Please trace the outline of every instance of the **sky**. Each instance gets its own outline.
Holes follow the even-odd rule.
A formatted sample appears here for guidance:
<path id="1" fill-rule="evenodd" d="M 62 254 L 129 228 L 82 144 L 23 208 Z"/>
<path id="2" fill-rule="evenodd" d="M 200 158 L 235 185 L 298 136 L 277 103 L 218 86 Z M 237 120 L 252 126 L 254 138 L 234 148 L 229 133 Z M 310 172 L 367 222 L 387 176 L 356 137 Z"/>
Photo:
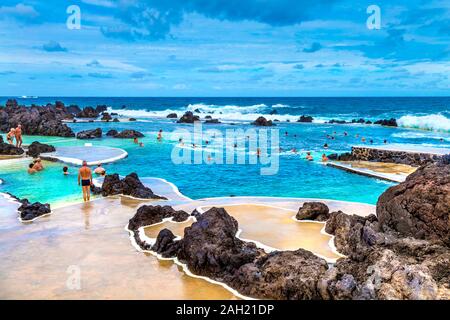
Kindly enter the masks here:
<path id="1" fill-rule="evenodd" d="M 109 0 L 0 0 L 0 96 L 221 96 L 450 96 L 450 0 L 393 0 L 387 1 L 335 0 Z M 372 22 L 372 11 L 366 12 L 370 5 L 376 5 L 380 10 L 379 28 L 369 28 L 366 21 Z M 73 5 L 80 9 L 80 29 L 74 28 L 73 11 L 67 12 Z"/>

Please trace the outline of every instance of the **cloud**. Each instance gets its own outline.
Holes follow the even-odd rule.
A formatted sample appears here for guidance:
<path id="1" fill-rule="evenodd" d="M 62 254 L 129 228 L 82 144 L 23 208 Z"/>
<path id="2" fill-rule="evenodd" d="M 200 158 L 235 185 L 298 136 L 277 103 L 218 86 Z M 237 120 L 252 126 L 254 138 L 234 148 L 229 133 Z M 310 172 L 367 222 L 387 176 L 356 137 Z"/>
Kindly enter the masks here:
<path id="1" fill-rule="evenodd" d="M 94 78 L 105 79 L 109 79 L 113 78 L 112 74 L 108 73 L 88 73 L 88 76 Z"/>
<path id="2" fill-rule="evenodd" d="M 81 0 L 83 3 L 95 6 L 110 8 L 118 7 L 117 6 L 117 4 L 112 1 L 104 0 Z"/>
<path id="3" fill-rule="evenodd" d="M 86 64 L 86 66 L 91 67 L 103 67 L 103 65 L 97 60 L 95 59 L 90 62 Z"/>
<path id="4" fill-rule="evenodd" d="M 304 47 L 303 52 L 308 53 L 313 53 L 318 51 L 322 49 L 323 48 L 321 44 L 317 42 L 313 42 L 310 47 L 305 48 Z"/>
<path id="5" fill-rule="evenodd" d="M 135 72 L 130 75 L 131 78 L 134 79 L 144 79 L 144 78 L 152 76 L 154 74 L 150 74 L 152 73 L 141 71 L 143 72 Z"/>
<path id="6" fill-rule="evenodd" d="M 11 71 L 0 71 L 0 76 L 11 75 L 16 73 L 17 72 Z"/>
<path id="7" fill-rule="evenodd" d="M 67 48 L 62 47 L 59 42 L 53 41 L 49 41 L 49 42 L 45 44 L 42 46 L 42 50 L 49 52 L 66 52 L 68 51 Z"/>
<path id="8" fill-rule="evenodd" d="M 235 21 L 254 21 L 274 26 L 286 26 L 300 23 L 310 18 L 310 13 L 315 10 L 320 10 L 333 4 L 335 0 L 298 1 L 284 0 L 271 1 L 251 0 L 244 1 L 238 0 L 189 0 L 123 0 L 118 2 L 118 8 L 116 16 L 122 23 L 103 27 L 101 30 L 104 35 L 108 37 L 120 38 L 131 41 L 140 39 L 153 40 L 164 39 L 170 32 L 172 27 L 179 25 L 187 14 L 196 13 L 212 19 Z"/>
<path id="9" fill-rule="evenodd" d="M 22 4 L 24 3 L 20 3 L 14 6 L 1 6 L 0 9 L 0 19 L 5 18 L 10 18 L 10 17 L 14 18 L 18 20 L 27 21 L 33 20 L 39 16 L 39 14 L 35 9 L 33 6 Z"/>

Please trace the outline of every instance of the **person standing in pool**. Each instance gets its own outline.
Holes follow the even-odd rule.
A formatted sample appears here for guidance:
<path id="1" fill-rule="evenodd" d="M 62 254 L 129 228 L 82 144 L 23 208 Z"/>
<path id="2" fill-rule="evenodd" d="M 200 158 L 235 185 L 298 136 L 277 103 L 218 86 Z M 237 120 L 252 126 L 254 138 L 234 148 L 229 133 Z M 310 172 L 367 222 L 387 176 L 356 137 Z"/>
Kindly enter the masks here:
<path id="1" fill-rule="evenodd" d="M 78 185 L 80 185 L 81 183 L 82 188 L 83 198 L 85 202 L 90 200 L 90 188 L 92 184 L 92 170 L 87 166 L 87 162 L 83 160 L 82 166 L 79 170 L 78 179 Z"/>
<path id="2" fill-rule="evenodd" d="M 15 130 L 16 146 L 20 148 L 22 144 L 22 131 L 21 126 L 19 123 L 17 127 Z"/>
<path id="3" fill-rule="evenodd" d="M 162 132 L 163 132 L 161 128 L 158 133 L 157 140 L 160 141 L 162 140 Z"/>

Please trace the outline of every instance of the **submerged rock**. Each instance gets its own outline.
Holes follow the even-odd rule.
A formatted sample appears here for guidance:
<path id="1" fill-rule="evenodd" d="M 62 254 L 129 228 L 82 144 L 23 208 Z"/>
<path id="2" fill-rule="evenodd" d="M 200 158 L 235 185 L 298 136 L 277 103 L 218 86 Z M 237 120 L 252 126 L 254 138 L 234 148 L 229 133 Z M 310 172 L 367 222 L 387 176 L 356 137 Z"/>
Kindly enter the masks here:
<path id="1" fill-rule="evenodd" d="M 329 217 L 329 210 L 328 206 L 323 203 L 319 202 L 305 202 L 301 208 L 299 210 L 296 216 L 296 219 L 301 220 L 309 220 L 326 221 Z"/>
<path id="2" fill-rule="evenodd" d="M 261 116 L 257 118 L 252 124 L 256 126 L 275 126 L 271 120 L 267 120 L 265 117 Z"/>
<path id="3" fill-rule="evenodd" d="M 36 202 L 31 204 L 27 199 L 24 199 L 19 201 L 23 204 L 17 209 L 20 213 L 20 218 L 24 221 L 29 221 L 34 219 L 40 216 L 47 214 L 51 212 L 50 205 L 48 204 L 43 204 L 39 202 Z"/>
<path id="4" fill-rule="evenodd" d="M 412 174 L 407 177 L 406 181 L 390 188 L 379 197 L 377 204 L 377 215 L 380 222 L 380 227 L 385 231 L 394 230 L 405 236 L 410 236 L 421 239 L 441 240 L 450 245 L 450 164 L 438 163 L 421 167 Z"/>
<path id="5" fill-rule="evenodd" d="M 171 113 L 167 115 L 167 118 L 172 118 L 173 119 L 178 118 L 177 114 L 175 113 Z"/>
<path id="6" fill-rule="evenodd" d="M 77 139 L 90 139 L 101 138 L 102 136 L 102 132 L 101 128 L 97 128 L 95 129 L 87 130 L 77 133 Z"/>
<path id="7" fill-rule="evenodd" d="M 106 134 L 106 136 L 114 136 L 118 134 L 118 131 L 114 129 L 109 130 Z"/>
<path id="8" fill-rule="evenodd" d="M 199 116 L 195 115 L 190 111 L 188 111 L 176 122 L 179 123 L 194 123 L 196 121 L 200 121 L 200 120 Z"/>
<path id="9" fill-rule="evenodd" d="M 137 173 L 131 173 L 121 180 L 118 174 L 106 175 L 104 181 L 102 185 L 102 195 L 105 196 L 116 195 L 121 194 L 143 199 L 166 199 L 166 198 L 155 195 L 150 188 L 144 186 L 138 177 Z"/>
<path id="10" fill-rule="evenodd" d="M 39 156 L 42 153 L 54 152 L 56 150 L 54 146 L 46 144 L 43 144 L 37 141 L 35 141 L 30 145 L 29 145 L 27 153 L 30 156 L 35 158 Z"/>
<path id="11" fill-rule="evenodd" d="M 114 138 L 126 138 L 130 139 L 135 138 L 144 137 L 144 135 L 138 131 L 134 130 L 123 130 L 123 131 L 114 135 Z"/>

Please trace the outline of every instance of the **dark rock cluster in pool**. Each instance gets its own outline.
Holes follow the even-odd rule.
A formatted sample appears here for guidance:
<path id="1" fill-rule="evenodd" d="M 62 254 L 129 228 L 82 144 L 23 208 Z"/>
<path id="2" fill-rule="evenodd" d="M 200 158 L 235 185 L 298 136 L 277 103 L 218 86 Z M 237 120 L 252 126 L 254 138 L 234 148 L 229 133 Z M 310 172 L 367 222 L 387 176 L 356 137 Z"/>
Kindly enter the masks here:
<path id="1" fill-rule="evenodd" d="M 6 132 L 20 124 L 22 127 L 22 133 L 28 135 L 58 136 L 65 137 L 74 137 L 75 135 L 67 125 L 62 123 L 63 119 L 67 118 L 70 114 L 62 103 L 58 102 L 53 105 L 49 104 L 45 106 L 35 106 L 27 107 L 18 105 L 16 100 L 11 99 L 6 102 L 6 107 L 0 107 L 0 131 Z"/>
<path id="2" fill-rule="evenodd" d="M 90 139 L 101 138 L 102 136 L 102 130 L 101 128 L 97 128 L 95 129 L 87 130 L 79 132 L 76 134 L 77 139 Z"/>
<path id="3" fill-rule="evenodd" d="M 296 216 L 297 221 L 298 220 L 307 220 L 326 221 L 329 217 L 329 210 L 328 206 L 323 203 L 319 202 L 305 202 L 301 208 L 299 210 Z"/>
<path id="4" fill-rule="evenodd" d="M 326 231 L 335 236 L 334 243 L 338 251 L 346 255 L 330 267 L 325 260 L 306 250 L 265 252 L 254 244 L 237 239 L 238 222 L 222 208 L 212 208 L 197 217 L 197 222 L 184 229 L 184 237 L 179 241 L 168 228 L 161 231 L 152 249 L 166 257 L 176 257 L 188 267 L 191 272 L 225 283 L 245 295 L 265 299 L 324 299 L 328 300 L 355 299 L 450 299 L 450 254 L 449 241 L 450 225 L 449 221 L 450 207 L 450 165 L 443 162 L 422 167 L 400 184 L 390 188 L 380 197 L 377 206 L 378 219 L 374 214 L 367 217 L 346 214 L 340 211 L 330 213 L 326 225 Z M 325 207 L 315 204 L 300 208 L 314 211 L 325 213 Z M 153 220 L 143 221 L 133 224 L 134 230 Z"/>
<path id="5" fill-rule="evenodd" d="M 30 221 L 39 217 L 43 215 L 51 213 L 50 204 L 43 204 L 39 202 L 31 203 L 26 199 L 21 199 L 23 200 L 18 200 L 23 204 L 17 209 L 20 213 L 20 217 L 22 221 Z"/>
<path id="6" fill-rule="evenodd" d="M 137 138 L 144 137 L 144 136 L 141 132 L 134 130 L 124 130 L 120 132 L 115 134 L 113 137 L 116 138 Z"/>
<path id="7" fill-rule="evenodd" d="M 139 179 L 137 173 L 131 173 L 121 180 L 118 174 L 106 175 L 101 188 L 101 192 L 103 196 L 118 195 L 126 195 L 142 199 L 167 199 L 153 193 L 151 189 L 143 185 Z"/>
<path id="8" fill-rule="evenodd" d="M 45 144 L 43 144 L 37 141 L 35 141 L 30 145 L 29 146 L 27 151 L 27 155 L 28 155 L 35 158 L 39 156 L 42 153 L 54 152 L 55 151 L 55 147 L 51 145 Z"/>

